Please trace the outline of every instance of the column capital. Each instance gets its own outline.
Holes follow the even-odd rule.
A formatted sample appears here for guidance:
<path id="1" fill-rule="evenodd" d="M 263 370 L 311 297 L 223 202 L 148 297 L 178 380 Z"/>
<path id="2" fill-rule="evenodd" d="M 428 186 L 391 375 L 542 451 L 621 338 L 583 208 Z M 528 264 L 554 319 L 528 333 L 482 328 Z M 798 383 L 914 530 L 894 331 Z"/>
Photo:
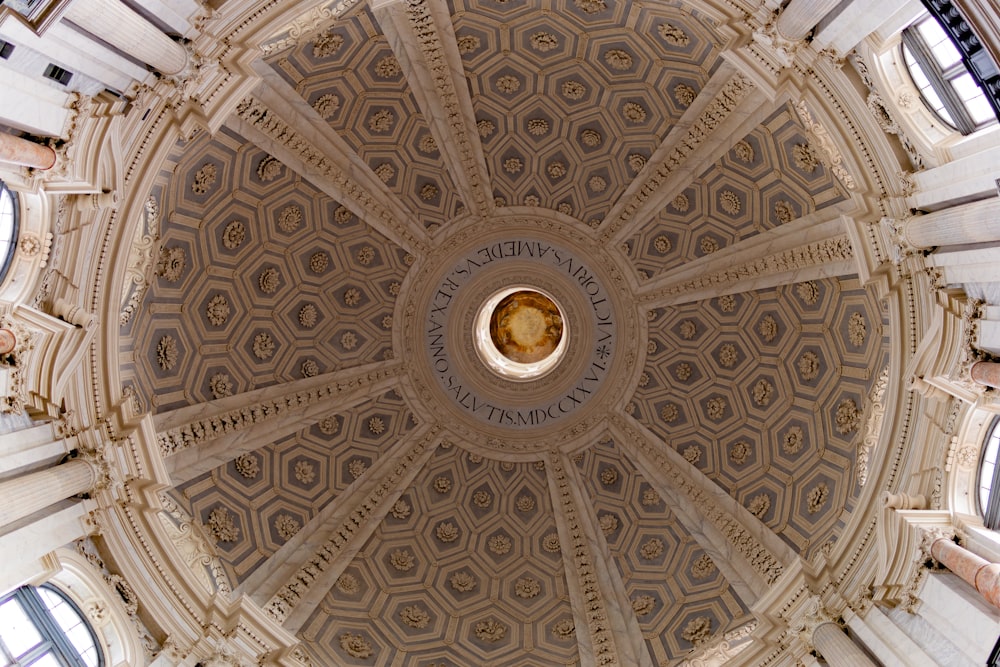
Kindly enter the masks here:
<path id="1" fill-rule="evenodd" d="M 813 634 L 816 628 L 823 624 L 831 623 L 841 627 L 839 619 L 829 612 L 818 595 L 812 595 L 799 608 L 794 615 L 789 618 L 789 628 L 792 633 L 796 634 L 802 643 L 811 649 L 815 649 Z"/>

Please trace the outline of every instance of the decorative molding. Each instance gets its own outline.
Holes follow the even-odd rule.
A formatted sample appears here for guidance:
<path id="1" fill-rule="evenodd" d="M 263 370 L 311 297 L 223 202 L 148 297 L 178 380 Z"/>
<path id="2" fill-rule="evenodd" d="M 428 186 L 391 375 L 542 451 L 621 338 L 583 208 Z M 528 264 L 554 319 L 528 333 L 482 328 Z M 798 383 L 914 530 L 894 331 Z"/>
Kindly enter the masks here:
<path id="1" fill-rule="evenodd" d="M 292 611 L 310 590 L 320 574 L 328 570 L 356 536 L 369 534 L 366 528 L 374 517 L 380 518 L 389 510 L 384 507 L 387 500 L 395 501 L 394 491 L 398 488 L 406 473 L 438 436 L 442 426 L 435 424 L 405 452 L 394 457 L 395 465 L 384 474 L 379 482 L 371 487 L 370 491 L 361 498 L 353 501 L 353 509 L 341 513 L 341 524 L 332 530 L 332 537 L 324 541 L 320 546 L 263 607 L 264 611 L 272 618 L 280 623 L 284 622 Z"/>
<path id="2" fill-rule="evenodd" d="M 183 510 L 166 494 L 162 493 L 159 497 L 164 509 L 157 515 L 168 537 L 181 556 L 182 560 L 209 595 L 221 594 L 228 597 L 233 591 L 227 575 L 219 560 L 215 555 L 209 541 L 192 518 Z"/>
<path id="3" fill-rule="evenodd" d="M 551 481 L 555 486 L 557 497 L 553 499 L 565 522 L 565 531 L 572 541 L 564 545 L 564 554 L 571 554 L 572 562 L 586 605 L 582 611 L 586 619 L 592 651 L 599 665 L 610 667 L 620 664 L 611 621 L 608 614 L 593 555 L 587 542 L 566 471 L 563 466 L 563 455 L 555 450 L 550 450 L 547 467 Z M 561 535 L 560 539 L 565 541 L 565 536 Z"/>
<path id="4" fill-rule="evenodd" d="M 606 222 L 602 227 L 600 239 L 601 243 L 607 244 L 618 231 L 632 220 L 643 204 L 655 194 L 670 174 L 676 171 L 740 104 L 756 87 L 743 73 L 737 73 L 724 84 L 718 94 L 692 123 L 684 136 L 670 152 L 667 158 L 658 165 L 646 164 L 647 175 L 645 180 L 615 218 Z"/>
<path id="5" fill-rule="evenodd" d="M 365 388 L 399 375 L 402 371 L 402 366 L 394 365 L 361 372 L 346 377 L 342 375 L 328 383 L 227 410 L 161 431 L 157 435 L 160 453 L 165 458 L 187 449 L 221 436 L 244 430 L 296 410 L 327 401 L 334 401 L 347 395 L 354 395 Z"/>
<path id="6" fill-rule="evenodd" d="M 701 648 L 697 656 L 691 657 L 680 663 L 679 667 L 715 667 L 726 664 L 735 659 L 737 655 L 750 646 L 752 639 L 751 635 L 758 626 L 758 622 L 754 620 L 746 625 L 726 633 L 720 639 L 705 647 Z"/>
<path id="7" fill-rule="evenodd" d="M 489 187 L 488 172 L 480 151 L 476 150 L 480 143 L 464 80 L 461 86 L 456 85 L 452 72 L 462 70 L 460 57 L 453 41 L 444 42 L 428 0 L 407 0 L 405 4 L 406 17 L 419 49 L 421 70 L 432 80 L 435 96 L 427 96 L 424 112 L 432 127 L 447 127 L 448 134 L 435 136 L 438 145 L 444 154 L 457 152 L 457 163 L 451 165 L 454 181 L 463 185 L 463 199 L 479 216 L 488 216 L 493 210 L 493 197 Z M 402 48 L 406 48 L 408 40 L 402 39 Z M 450 60 L 459 63 L 456 68 Z M 415 85 L 414 90 L 421 90 Z"/>
<path id="8" fill-rule="evenodd" d="M 378 198 L 366 189 L 306 138 L 289 125 L 264 103 L 251 95 L 242 99 L 236 106 L 236 115 L 255 129 L 291 152 L 305 164 L 317 170 L 331 181 L 345 197 L 349 199 L 372 219 L 377 219 L 401 239 L 413 250 L 427 251 L 426 243 L 414 235 L 408 226 L 400 222 L 390 209 L 383 205 Z"/>
<path id="9" fill-rule="evenodd" d="M 665 454 L 652 444 L 648 438 L 636 427 L 620 415 L 614 414 L 609 417 L 611 423 L 631 446 L 650 458 L 661 470 L 673 487 L 688 496 L 693 504 L 702 508 L 702 513 L 726 538 L 733 547 L 745 558 L 748 565 L 770 585 L 774 584 L 784 573 L 784 568 L 778 557 L 763 544 L 739 521 L 721 506 L 704 490 L 695 485 L 686 471 L 682 471 L 671 463 Z"/>
<path id="10" fill-rule="evenodd" d="M 819 123 L 814 121 L 811 113 L 805 101 L 799 101 L 795 106 L 796 110 L 812 141 L 820 150 L 825 159 L 824 161 L 834 174 L 848 190 L 855 191 L 859 189 L 856 181 L 843 164 L 843 159 L 830 134 L 826 127 Z"/>
<path id="11" fill-rule="evenodd" d="M 854 249 L 847 235 L 845 234 L 785 250 L 748 261 L 714 273 L 703 275 L 656 290 L 650 291 L 639 296 L 639 301 L 645 303 L 657 301 L 682 294 L 708 288 L 716 288 L 727 285 L 738 285 L 752 279 L 843 261 L 848 261 L 854 259 Z"/>
<path id="12" fill-rule="evenodd" d="M 857 472 L 859 485 L 864 486 L 867 482 L 869 471 L 869 464 L 871 453 L 877 445 L 881 435 L 883 422 L 886 409 L 885 396 L 888 385 L 890 367 L 886 364 L 870 391 L 869 400 L 870 410 L 866 420 L 862 438 L 858 441 L 857 450 Z"/>
<path id="13" fill-rule="evenodd" d="M 142 219 L 136 230 L 131 242 L 125 268 L 125 277 L 121 295 L 119 325 L 124 326 L 129 322 L 141 303 L 144 296 L 152 282 L 153 269 L 155 261 L 159 254 L 158 242 L 159 238 L 160 212 L 157 200 L 151 195 L 144 204 Z"/>

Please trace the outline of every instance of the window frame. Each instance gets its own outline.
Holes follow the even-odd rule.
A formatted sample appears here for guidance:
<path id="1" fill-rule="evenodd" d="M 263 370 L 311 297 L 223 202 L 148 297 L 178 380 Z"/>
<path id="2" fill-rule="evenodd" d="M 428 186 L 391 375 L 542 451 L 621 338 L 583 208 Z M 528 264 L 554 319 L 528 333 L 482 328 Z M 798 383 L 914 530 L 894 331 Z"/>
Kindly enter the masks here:
<path id="1" fill-rule="evenodd" d="M 0 198 L 8 197 L 11 203 L 13 219 L 11 229 L 10 242 L 6 250 L 0 257 L 0 285 L 5 280 L 13 263 L 20 233 L 21 220 L 20 219 L 20 202 L 16 192 L 10 189 L 2 179 L 0 179 Z"/>
<path id="2" fill-rule="evenodd" d="M 989 489 L 985 506 L 982 500 L 982 489 L 984 485 L 984 473 L 983 468 L 990 446 L 990 442 L 995 438 L 1000 440 L 1000 416 L 995 416 L 992 421 L 983 440 L 980 458 L 977 466 L 975 479 L 976 485 L 976 508 L 983 519 L 983 523 L 986 528 L 993 530 L 1000 530 L 1000 460 L 993 462 L 994 466 L 989 483 Z"/>
<path id="3" fill-rule="evenodd" d="M 970 70 L 966 62 L 947 27 L 942 25 L 934 15 L 927 13 L 902 30 L 900 51 L 906 72 L 915 88 L 919 91 L 920 87 L 915 81 L 907 51 L 926 78 L 951 119 L 945 118 L 935 109 L 921 92 L 920 97 L 923 103 L 937 119 L 966 136 L 997 122 L 995 117 L 977 124 L 962 97 L 955 89 L 953 82 L 964 75 L 969 75 L 982 91 L 982 86 Z M 948 39 L 961 56 L 957 62 L 945 68 L 940 65 L 919 30 L 919 26 L 928 21 L 933 21 L 938 24 Z"/>
<path id="4" fill-rule="evenodd" d="M 3 658 L 12 660 L 14 666 L 30 665 L 50 653 L 58 662 L 66 667 L 87 667 L 87 664 L 54 617 L 38 591 L 43 589 L 57 595 L 76 614 L 85 627 L 96 650 L 97 660 L 97 667 L 107 667 L 102 646 L 92 624 L 80 608 L 65 592 L 50 584 L 44 584 L 38 587 L 23 586 L 0 598 L 0 606 L 15 599 L 41 636 L 41 641 L 20 657 L 12 656 L 7 648 L 2 636 L 0 636 L 0 651 Z"/>

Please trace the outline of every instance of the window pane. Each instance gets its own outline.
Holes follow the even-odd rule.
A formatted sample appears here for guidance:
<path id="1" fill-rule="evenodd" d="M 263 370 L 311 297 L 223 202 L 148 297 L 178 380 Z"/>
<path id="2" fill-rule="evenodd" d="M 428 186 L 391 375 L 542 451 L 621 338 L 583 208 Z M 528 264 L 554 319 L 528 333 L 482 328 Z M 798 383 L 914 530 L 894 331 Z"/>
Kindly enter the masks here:
<path id="1" fill-rule="evenodd" d="M 978 125 L 988 122 L 995 118 L 993 111 L 982 90 L 970 74 L 966 73 L 951 81 L 956 93 L 961 97 L 974 121 Z"/>
<path id="2" fill-rule="evenodd" d="M 93 653 L 96 666 L 96 651 L 93 637 L 87 623 L 72 606 L 62 596 L 47 588 L 39 588 L 38 591 L 43 601 L 53 618 L 65 634 L 67 638 L 81 656 L 89 652 Z"/>
<path id="3" fill-rule="evenodd" d="M 918 25 L 918 30 L 925 41 L 935 59 L 944 70 L 962 60 L 959 52 L 936 20 L 929 18 Z"/>
<path id="4" fill-rule="evenodd" d="M 40 659 L 30 663 L 30 667 L 63 667 L 51 652 L 44 654 Z"/>
<path id="5" fill-rule="evenodd" d="M 982 465 L 980 470 L 979 485 L 979 493 L 980 507 L 984 512 L 987 506 L 989 494 L 998 455 L 998 450 L 1000 450 L 1000 435 L 998 426 L 994 426 L 985 446 Z"/>
<path id="6" fill-rule="evenodd" d="M 16 599 L 10 599 L 0 607 L 0 634 L 4 643 L 15 657 L 19 657 L 42 642 L 42 638 L 35 626 L 28 617 L 21 605 Z"/>

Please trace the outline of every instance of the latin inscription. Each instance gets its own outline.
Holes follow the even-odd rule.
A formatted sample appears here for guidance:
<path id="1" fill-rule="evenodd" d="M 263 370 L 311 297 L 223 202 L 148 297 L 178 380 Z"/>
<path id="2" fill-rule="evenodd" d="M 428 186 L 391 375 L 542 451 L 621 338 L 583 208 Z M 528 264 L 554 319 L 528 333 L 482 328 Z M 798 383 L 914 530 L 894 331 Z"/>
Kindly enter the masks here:
<path id="1" fill-rule="evenodd" d="M 481 420 L 502 426 L 528 428 L 552 422 L 571 413 L 588 400 L 606 376 L 615 351 L 615 323 L 614 312 L 606 291 L 591 270 L 573 254 L 561 247 L 537 240 L 510 240 L 491 243 L 466 254 L 442 280 L 432 298 L 426 318 L 425 337 L 431 366 L 440 385 L 456 404 Z M 513 259 L 533 261 L 562 273 L 580 292 L 591 308 L 583 324 L 595 328 L 595 341 L 587 367 L 569 392 L 550 403 L 532 408 L 516 408 L 500 405 L 484 398 L 458 374 L 452 365 L 446 323 L 453 299 L 470 279 L 493 263 Z"/>

